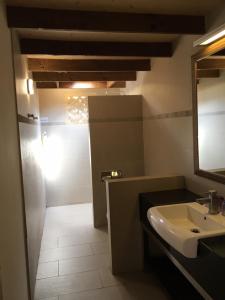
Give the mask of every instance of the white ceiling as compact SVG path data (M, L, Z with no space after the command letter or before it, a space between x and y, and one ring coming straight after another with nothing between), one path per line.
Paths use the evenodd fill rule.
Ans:
M173 41L179 36L174 34L163 34L135 33L131 33L109 32L99 32L79 31L75 31L53 30L45 30L37 29L39 30L29 29L18 29L19 34L21 37L28 38L60 40L65 40L72 41L70 40L79 41L96 41L129 42L166 42Z
M66 9L88 10L105 11L132 12L152 13L179 14L191 14L196 15L201 14L205 15L209 13L213 10L219 5L224 4L224 0L44 0L5 0L6 3L12 5L55 8Z

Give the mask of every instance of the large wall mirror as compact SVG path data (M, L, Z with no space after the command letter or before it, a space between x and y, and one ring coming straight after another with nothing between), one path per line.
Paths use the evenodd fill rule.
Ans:
M193 109L194 131L194 153L195 173L200 176L206 177L220 182L225 183L225 39L222 39L204 49L192 57L193 77Z

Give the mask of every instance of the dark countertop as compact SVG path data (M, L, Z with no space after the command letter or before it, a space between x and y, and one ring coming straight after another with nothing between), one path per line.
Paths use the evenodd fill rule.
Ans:
M185 189L178 189L176 190L168 190L155 192L141 193L140 196L141 201L145 201L151 203L153 207L154 206L164 205L181 203L194 202L198 197L199 199L199 195L193 193Z
M142 193L139 195L140 207L140 215L142 222L147 223L145 222L150 223L149 222L147 218L147 211L150 207L164 205L183 203L191 202L195 202L196 198L199 198L199 196L185 189L179 189L175 190L170 190L160 191L154 192Z
M200 244L208 249L208 251L212 252L219 257L225 259L225 235L221 236L217 236L203 239L199 240L199 242Z
M225 236L220 236L202 239L199 240L198 251L198 257L193 259L185 257L174 249L161 238L152 227L149 222L147 216L147 211L150 207L164 205L183 203L194 202L200 196L185 189L179 189L177 190L172 190L144 193L140 194L139 198L140 208L140 218L142 223L143 229L153 237L176 258L192 277L215 299L224 300L225 298L225 290L223 281L225 276Z

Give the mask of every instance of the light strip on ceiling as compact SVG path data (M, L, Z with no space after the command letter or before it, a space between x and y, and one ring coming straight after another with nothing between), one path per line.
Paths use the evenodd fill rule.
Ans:
M194 42L194 47L199 46L204 46L210 44L215 41L225 36L225 24L203 36L201 38Z

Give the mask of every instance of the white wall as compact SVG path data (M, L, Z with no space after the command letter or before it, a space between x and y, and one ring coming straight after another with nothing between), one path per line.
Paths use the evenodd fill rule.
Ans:
M163 58L153 59L152 64L152 71L145 72L142 83L142 93L144 101L143 109L144 121L144 139L145 169L146 175L166 175L169 173L178 173L182 174L192 167L186 161L186 155L192 155L192 119L190 115L186 116L191 109L192 104L191 93L191 58L193 37L183 37L180 41L172 58Z
M32 124L28 123L27 114L33 114L39 118L39 109L37 93L35 89L34 95L28 95L27 88L27 81L28 75L27 60L25 56L21 55L18 36L14 31L13 33L12 38L15 77L17 104L17 110L19 117L19 131L22 169L23 187L26 217L27 243L28 247L29 269L31 292L33 296L35 286L38 263L42 237L46 205L45 198L45 191L44 180L42 172L42 164L41 160L42 150L41 134L40 123ZM26 118L20 118L21 115Z
M45 157L45 180L46 190L47 206L65 205L78 203L91 202L92 200L92 190L89 141L89 128L88 121L81 124L73 123L75 124L68 123L69 103L68 97L72 97L78 94L73 90L52 90L39 90L40 109L41 117L46 122L42 124L42 133L45 143L44 153Z
M161 177L157 178L144 176L140 177L125 178L114 180L107 180L106 184L107 198L107 205L108 225L110 249L110 259L112 270L115 275L122 272L131 272L143 270L144 266L143 234L142 233L143 230L141 226L139 211L139 194L144 193L163 190L180 189L184 188L184 176L177 176Z
M18 130L17 126L16 111L15 89L12 63L10 31L7 29L4 8L1 0L0 5L0 38L1 42L0 53L0 64L1 68L0 79L0 134L0 189L1 193L0 210L0 246L0 259L2 286L4 300L28 300L28 283L26 263L25 233L23 207L21 177L21 173L19 151Z
M141 90L144 100L143 110L144 118L144 143L145 169L146 175L161 176L177 173L186 176L186 186L191 190L197 193L201 193L206 191L210 188L216 188L221 194L225 195L225 188L222 184L194 175L193 150L192 104L191 67L191 55L198 50L193 49L193 41L199 38L195 36L184 36L179 41L174 54L173 58L158 58L152 59L152 71L143 73L140 77L141 86ZM224 19L220 15L220 20L214 20L218 27ZM224 11L221 8L220 12Z
M105 184L101 180L101 172L104 171L114 170L114 169L122 171L124 177L140 176L144 175L143 135L142 110L142 98L140 95L136 96L116 96L93 96L88 98L89 106L90 128L91 150L92 171L94 214L94 222L95 228L107 224L106 213L106 203Z

